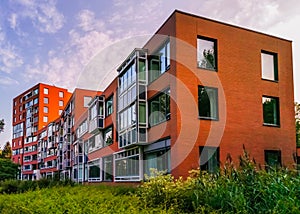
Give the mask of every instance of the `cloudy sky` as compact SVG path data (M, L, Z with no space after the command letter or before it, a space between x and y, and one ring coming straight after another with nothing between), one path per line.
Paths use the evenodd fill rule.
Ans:
M5 132L0 134L0 146L11 139L12 98L39 82L68 88L71 92L75 87L85 87L81 83L84 79L86 70L92 70L96 64L99 69L99 60L95 60L100 53L102 61L107 61L106 55L116 47L121 48L125 51L120 51L117 60L127 55L134 46L141 47L144 43L146 38L157 30L172 12L177 9L191 13L285 38L293 41L295 100L300 102L300 73L299 69L300 45L300 30L299 26L300 20L300 0L250 0L187 0L183 1L165 0L154 0L150 1L138 0L49 0L1 0L0 8L0 119L4 118L6 122ZM112 70L109 76L103 76L102 83L113 77L115 67L103 67L99 70Z

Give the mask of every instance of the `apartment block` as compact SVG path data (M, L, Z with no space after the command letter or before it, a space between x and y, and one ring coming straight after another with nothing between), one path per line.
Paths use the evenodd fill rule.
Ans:
M71 94L65 89L40 83L22 93L13 99L13 120L12 125L13 125L12 148L12 159L15 163L19 163L22 167L20 177L26 179L31 179L37 176L35 173L38 168L37 155L38 134L40 130L47 126L49 122L55 120L63 111L66 104L69 99Z
M48 121L48 137L40 131L38 149L46 153L43 163L47 163L48 172L40 168L42 177L52 176L55 172L62 178L69 178L79 182L138 182L144 179L145 174L150 174L152 168L170 173L176 177L187 177L189 170L199 168L213 173L217 171L230 159L237 165L244 148L262 168L267 170L281 166L294 168L294 156L296 152L294 118L293 76L292 57L292 42L284 39L175 10L144 47L134 49L118 68L118 75L104 91L75 91L63 110L58 120ZM54 144L49 145L49 129L56 140ZM56 164L56 169L50 167Z

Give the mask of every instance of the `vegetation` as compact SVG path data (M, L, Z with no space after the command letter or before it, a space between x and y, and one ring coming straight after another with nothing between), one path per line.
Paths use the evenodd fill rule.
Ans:
M300 105L299 103L295 103L295 118L296 134L296 139L297 147L300 147Z
M12 151L11 146L9 142L7 142L4 147L1 154L0 153L0 158L5 158L10 159L12 155Z
M11 179L15 179L17 175L18 171L18 165L14 163L9 159L0 158L0 181Z
M5 123L4 124L4 119L1 119L0 122L0 133L4 131L4 127Z
M152 171L152 175L148 177L148 181L143 183L137 188L121 186L87 185L86 186L72 185L61 187L65 184L49 185L49 183L21 190L19 186L15 192L20 192L29 191L21 194L6 194L0 195L0 213L133 213L235 213L300 213L300 176L294 172L283 169L266 171L258 170L246 151L240 159L240 167L235 168L229 157L223 170L216 174L210 174L197 170L191 171L191 176L186 180L180 179L175 179L170 175L166 175L162 172ZM11 181L1 182L0 186L3 190L3 184L8 185ZM23 181L23 185L29 185L29 183ZM41 181L31 183L32 186L36 184ZM1 191L7 193L13 193L10 191ZM46 183L46 179L42 183Z

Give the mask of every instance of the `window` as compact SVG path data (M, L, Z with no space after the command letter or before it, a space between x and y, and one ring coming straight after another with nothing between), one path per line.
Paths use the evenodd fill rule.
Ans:
M118 181L138 181L140 180L139 171L139 160L140 156L138 147L134 149L130 150L128 150L115 154L115 168L116 166L115 173L115 180Z
M209 87L199 86L198 89L198 103L199 117L205 119L219 120L218 119L218 89Z
M64 103L62 100L59 100L59 106L62 107L63 107Z
M48 88L44 88L44 94L48 94L49 93L49 89Z
M261 51L261 60L262 78L264 79L276 81L278 81L278 64L277 55L278 54L265 51Z
M22 110L22 106L20 106L19 109L20 113Z
M151 82L158 78L160 75L167 71L170 67L170 42L168 39L168 41L164 43L160 49L154 54L151 57L150 61L149 78L149 82Z
M271 125L278 126L280 125L279 106L279 99L274 97L264 97L262 98L263 108L263 123L266 125Z
M217 71L217 40L215 39L203 37L199 36L197 40L197 64L199 68L203 68L205 69Z
M99 160L95 160L88 163L88 180L91 181L100 181L100 160L98 159Z
M59 110L58 114L61 115L63 111L64 110Z
M60 91L59 92L59 97L62 98L64 97L64 92Z
M84 107L88 107L88 105L92 99L92 97L88 96L84 96Z
M111 155L112 156L103 157L103 180L106 181L112 181L113 179L113 156Z
M23 114L19 115L19 120L22 120L22 115Z
M48 113L48 107L45 106L43 109L44 113Z
M145 170L145 174L150 175L151 175L151 171L150 170L151 168L156 169L159 171L166 171L166 173L170 173L171 169L170 162L170 147L156 151L147 153L145 153L144 158L145 159L144 164Z
M104 131L104 142L106 146L112 144L113 142L113 131L112 126L108 128Z
M38 98L35 98L33 101L34 106L35 105L38 104Z
M44 97L44 104L48 104L49 103L49 99L46 97Z
M113 113L113 96L110 96L106 101L106 116L107 116Z
M266 170L275 169L281 167L281 151L279 150L265 150L265 158Z
M149 112L150 126L152 126L170 119L170 89L167 89L167 90L155 97L149 102L149 106L150 110Z
M43 117L43 122L46 122L44 123L48 122L48 117L46 116Z
M209 146L202 147L201 145L200 150L200 166L201 170L205 170L211 173L215 173L218 172L219 168L219 147L207 147Z

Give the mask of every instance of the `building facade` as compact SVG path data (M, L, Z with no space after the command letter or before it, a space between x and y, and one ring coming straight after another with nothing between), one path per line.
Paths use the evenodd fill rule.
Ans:
M78 93L76 90L58 119L47 126L58 139L53 145L55 149L49 152L49 158L43 160L52 167L55 159L51 155L56 153L56 170L62 178L71 178L78 182L137 182L143 180L145 174L151 174L151 167L170 173L176 177L187 176L189 170L198 168L212 172L216 171L230 159L237 165L244 148L263 168L283 166L292 168L294 164L293 156L296 151L295 139L292 52L292 42L287 40L178 11L175 11L144 46L133 50L117 69L118 75L105 90L88 95L88 91L82 91L81 98L77 98L81 103L74 101ZM48 151L51 146L43 134L39 138ZM41 176L48 176L43 171ZM86 104L82 103L87 96Z

